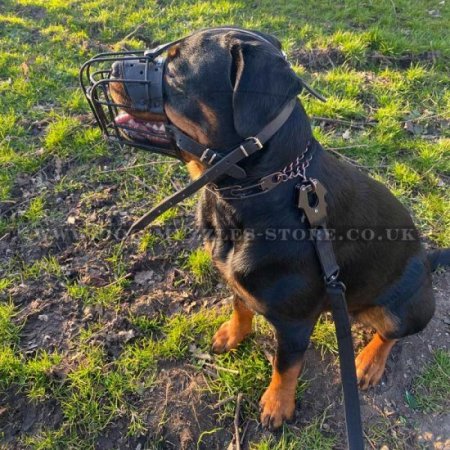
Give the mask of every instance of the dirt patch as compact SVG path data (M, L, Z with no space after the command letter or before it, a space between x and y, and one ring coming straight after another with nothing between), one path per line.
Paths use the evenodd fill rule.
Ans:
M0 419L0 429L2 433L2 439L0 442L8 446L3 448L14 449L21 448L17 440L25 433L34 433L38 432L43 424L50 428L55 428L61 424L63 417L58 402L54 400L49 400L39 404L34 403L21 394L18 394L15 389L11 389L7 394L1 398Z
M339 65L345 61L345 56L342 51L335 47L329 47L325 49L316 48L309 50L304 50L302 49L294 51L291 56L291 60L297 64L300 64L310 71L317 72L326 71Z
M367 57L370 62L375 65L386 66L394 66L403 69L409 68L412 65L420 63L422 65L429 66L445 60L441 52L437 51L429 51L417 54L409 53L397 56L393 56L385 55L376 51L368 53Z
M412 65L419 63L424 66L431 66L439 62L444 62L448 60L438 51L429 51L417 54L413 53L407 53L396 56L386 55L377 51L368 51L363 59L353 64L359 68L372 67L396 67L402 69L408 68ZM307 50L301 49L293 51L289 58L295 63L304 66L308 71L315 72L327 71L342 64L349 59L338 47L330 47L324 48L315 48Z

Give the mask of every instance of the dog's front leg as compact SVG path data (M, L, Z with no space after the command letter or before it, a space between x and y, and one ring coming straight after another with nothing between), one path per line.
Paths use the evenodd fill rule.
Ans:
M252 321L254 314L251 310L248 309L239 297L236 294L233 298L233 312L230 320L222 324L218 331L214 334L212 348L215 353L223 353L228 351L237 347L240 342L252 331Z
M275 328L277 340L277 349L273 364L272 378L269 386L260 401L261 413L261 423L270 430L274 430L282 425L283 421L293 419L295 408L295 396L298 376L300 376L303 366L303 356L308 346L311 333L314 327L315 321L305 321L297 322L274 320L269 320Z

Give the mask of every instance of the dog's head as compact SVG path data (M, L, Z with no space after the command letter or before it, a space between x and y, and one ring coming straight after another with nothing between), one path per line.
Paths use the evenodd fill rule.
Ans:
M302 90L302 82L295 74L281 51L281 44L275 37L262 33L249 34L242 30L228 30L212 29L193 34L168 50L163 79L163 94L164 114L158 114L139 111L131 107L132 103L122 82L110 82L110 94L114 101L122 105L123 112L116 120L137 131L128 133L128 138L135 140L147 139L151 144L170 145L170 138L163 125L169 121L199 143L213 148L224 149L237 144L245 138L257 134L269 121L275 117L286 102L297 95ZM120 65L113 65L112 78L123 79ZM183 158L187 161L193 159L185 153Z

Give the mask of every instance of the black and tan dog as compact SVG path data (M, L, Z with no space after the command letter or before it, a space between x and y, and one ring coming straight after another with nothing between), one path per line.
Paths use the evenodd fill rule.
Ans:
M431 284L431 267L449 256L445 251L431 258L422 247L409 213L384 186L326 152L313 137L309 121L301 104L298 100L294 110L286 122L265 146L264 150L248 158L242 164L252 181L283 168L304 151L310 141L311 160L306 175L320 181L327 189L328 227L345 232L353 230L351 236L333 243L343 281L347 288L348 309L355 318L375 328L376 334L355 360L360 387L364 389L380 382L390 350L398 339L422 330L432 317L435 306ZM295 186L298 180L293 179L260 196L232 201L209 189L204 190L199 206L198 227L208 231L206 243L219 270L234 292L234 310L230 320L223 324L213 338L213 351L220 353L234 348L251 332L254 313L260 313L273 325L278 340L271 382L261 400L261 422L270 428L276 428L294 415L296 385L312 330L320 314L328 309L323 279L313 245L310 240L290 238L290 233L279 235L279 231L305 229L295 202ZM212 30L197 33L170 49L164 77L165 112L170 121L196 141L215 149L232 148L245 137L254 135L276 116L282 106L301 91L302 85L280 52L281 45L277 39L263 33L263 41L238 31ZM153 140L160 144L167 140L162 125L167 118L124 108L127 113L121 120L130 120L154 130ZM112 83L110 88L113 99L123 105L130 105L121 83ZM198 177L205 169L201 161L185 157L192 178ZM359 239L358 232L367 228L373 231L378 239ZM235 184L236 180L225 176L216 183L220 188ZM385 238L379 231L396 230L396 238ZM252 230L252 233L236 234L236 230Z

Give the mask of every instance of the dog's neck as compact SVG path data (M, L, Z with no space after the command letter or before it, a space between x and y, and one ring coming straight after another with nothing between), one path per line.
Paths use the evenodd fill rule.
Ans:
M317 144L313 141L312 132L309 120L303 107L300 102L298 102L289 118L279 131L269 141L264 147L263 151L257 153L240 163L247 173L249 180L253 180L267 175L273 172L280 170L291 162L304 152L309 144L313 146ZM195 180L203 174L206 168L199 160L186 158L187 168L191 178ZM215 183L218 186L222 187L235 184L236 180L228 176L224 176Z
M299 101L290 116L286 122L281 128L265 145L262 151L256 153L238 164L247 172L247 180L254 180L263 177L280 170L292 162L306 150L308 146L314 146L311 127L307 115ZM224 187L241 183L231 177L225 176L214 183L219 187ZM190 172L192 176L193 164ZM242 180L245 185L246 180Z
M281 169L293 161L305 151L309 143L312 139L312 130L308 118L304 109L299 100L289 118L281 128L269 141L265 146L264 150L254 155L255 159L244 160L242 165L250 177L261 177Z

